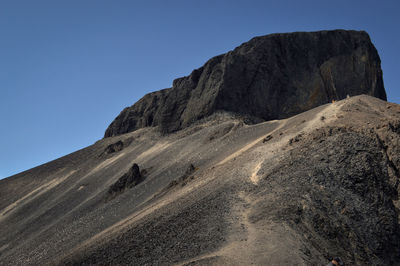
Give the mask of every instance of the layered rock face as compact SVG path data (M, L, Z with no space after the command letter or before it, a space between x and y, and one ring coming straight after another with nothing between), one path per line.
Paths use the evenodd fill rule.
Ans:
M332 101L355 95L366 94L386 100L386 94L384 88L379 56L367 33L362 31L333 30L335 31L301 32L269 35L255 38L227 53L210 59L203 67L195 70L188 76L174 80L172 88L151 93L146 95L131 107L125 108L106 130L105 137L115 136L133 131L140 128L158 126L161 132L170 133L187 127L193 123L218 111L227 111L243 116L254 122L286 118Z

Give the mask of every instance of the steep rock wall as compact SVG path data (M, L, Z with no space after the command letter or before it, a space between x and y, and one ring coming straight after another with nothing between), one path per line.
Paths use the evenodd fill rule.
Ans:
M225 54L212 58L202 67L195 70L188 76L174 80L172 88L166 89L148 94L132 106L124 109L110 125L105 132L105 137L115 136L133 131L140 128L158 126L163 133L170 133L181 129L217 111L228 111L245 117L255 122L286 118L332 101L355 95L366 94L387 100L383 82L379 56L367 33L362 31L333 30L335 31L301 32L278 34L256 37Z

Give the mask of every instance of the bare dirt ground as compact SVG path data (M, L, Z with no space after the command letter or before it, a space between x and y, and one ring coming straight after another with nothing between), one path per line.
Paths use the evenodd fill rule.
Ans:
M400 239L398 187L399 181L400 107L368 96L358 96L313 109L288 119L249 125L227 114L218 114L186 129L164 137L152 128L145 128L124 135L101 140L89 147L7 179L0 181L0 265L73 264L194 265L325 265L331 256L342 256L348 265L360 265L364 263L396 265L400 247L395 244ZM144 181L109 201L105 201L108 188L130 168L134 162L147 172ZM108 146L119 141L126 144L122 150L107 154L103 153ZM376 211L379 217L370 217L366 214ZM192 164L196 168L188 174L187 169Z

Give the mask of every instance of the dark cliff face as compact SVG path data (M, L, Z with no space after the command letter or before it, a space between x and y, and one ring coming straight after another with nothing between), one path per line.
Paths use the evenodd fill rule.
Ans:
M174 80L172 88L167 89L148 94L132 106L124 109L106 130L105 137L120 135L143 127L158 126L163 133L169 133L186 127L198 120L208 116L217 111L227 111L247 117L254 121L270 120L286 118L332 101L355 95L366 94L387 100L383 82L379 56L367 33L363 31L355 31L335 30L336 31L301 32L269 35L255 38L227 53L210 59L203 67L195 70L188 76Z

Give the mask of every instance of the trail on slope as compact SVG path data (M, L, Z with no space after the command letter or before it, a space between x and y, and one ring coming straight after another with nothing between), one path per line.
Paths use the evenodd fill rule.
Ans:
M239 156L247 151L252 148L264 139L269 135L270 135L282 128L285 124L285 123L284 119L283 121L272 121L280 124L279 125L279 126L270 132L255 140L246 145L237 151L233 153L221 161L216 164L218 166L223 164ZM272 122L270 121L266 122L268 123Z

